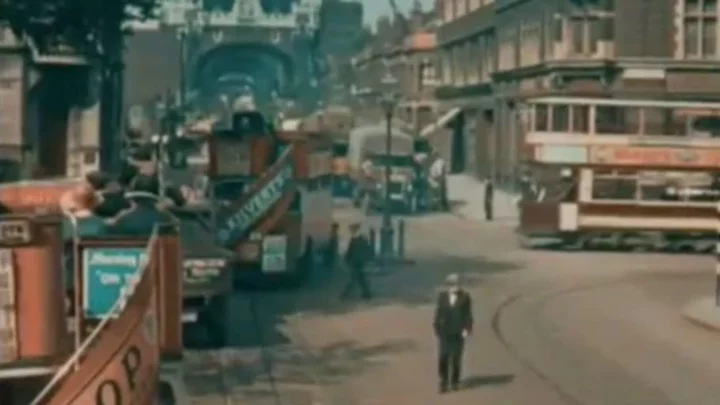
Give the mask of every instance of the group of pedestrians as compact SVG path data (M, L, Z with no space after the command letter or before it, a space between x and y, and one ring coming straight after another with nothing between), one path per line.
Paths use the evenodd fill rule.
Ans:
M442 394L450 390L458 390L460 386L463 354L466 340L470 337L473 330L472 300L470 294L461 288L461 280L459 274L450 274L446 280L446 288L438 294L436 302L432 326L438 345L437 369L439 378L439 389ZM374 251L367 237L362 233L360 224L356 223L350 225L351 236L343 258L344 264L348 270L349 278L341 294L341 298L348 298L355 290L359 290L361 297L367 300L372 298L372 294L366 271L367 264L374 258ZM331 268L335 268L338 264L340 244L339 239L339 226L335 223L332 227L331 239L326 254L326 264Z

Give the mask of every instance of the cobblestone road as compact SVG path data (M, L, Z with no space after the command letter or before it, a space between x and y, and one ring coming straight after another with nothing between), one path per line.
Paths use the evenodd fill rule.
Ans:
M325 404L329 405L450 404L630 404L634 405L691 404L715 404L720 393L719 337L683 321L680 308L689 298L703 293L712 270L712 258L699 256L521 251L509 224L475 222L445 214L408 219L408 253L418 264L372 278L377 298L370 303L341 301L336 297L343 281L343 276L323 276L311 286L298 291L263 292L258 300L270 345L267 356L274 361L276 384L285 395L283 403L273 399L267 378L263 377L264 359L252 345L234 351L240 366L234 374L236 396L248 404ZM435 342L431 332L432 305L439 285L450 272L462 272L466 287L473 296L477 327L467 346L464 390L439 396L435 374ZM234 334L250 334L246 319L237 314ZM345 223L361 217L350 210L340 211L339 220ZM237 297L239 308L247 297ZM378 218L365 221L372 226Z

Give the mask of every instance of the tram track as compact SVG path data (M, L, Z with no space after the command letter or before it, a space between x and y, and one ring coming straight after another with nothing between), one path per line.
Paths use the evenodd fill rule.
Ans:
M519 363L522 368L532 374L553 391L567 405L586 405L590 403L572 392L566 384L554 377L528 355L521 346L511 342L510 335L503 331L502 322L509 311L513 309L521 303L530 301L534 303L535 309L531 315L537 318L544 308L552 301L566 295L578 293L652 279L670 279L683 278L685 274L663 272L659 273L645 273L616 277L599 281L588 282L566 287L553 289L547 289L539 292L535 290L519 292L508 297L495 307L491 317L491 329L494 336L508 353Z

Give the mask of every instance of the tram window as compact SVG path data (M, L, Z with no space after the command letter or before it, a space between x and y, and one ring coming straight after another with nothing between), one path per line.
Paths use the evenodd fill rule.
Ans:
M672 109L664 108L643 108L644 118L644 122L645 134L654 135L667 135L671 136L684 135L686 132L685 118L675 115Z
M634 200L636 196L637 179L633 178L596 178L593 180L592 199L618 200Z
M677 195L667 192L670 190L667 184L644 184L640 186L640 199L647 201L669 201L678 200Z
M716 184L715 178L711 173L704 172L660 171L642 171L640 179L640 198L644 200L655 201L680 201L703 202L717 202L718 194L715 188Z
M549 128L548 122L549 118L549 107L544 104L538 104L534 106L535 116L535 131L542 132L547 132Z
M692 122L691 127L692 135L699 137L710 137L715 138L720 137L720 117L696 117Z
M552 118L551 122L552 126L552 132L569 132L569 105L558 105L560 104L552 106Z
M635 108L611 106L596 106L596 133L601 134L616 134L620 135L631 134L640 134L640 127L639 110Z
M582 105L576 105L572 107L572 132L581 132L585 133L589 132L589 107Z

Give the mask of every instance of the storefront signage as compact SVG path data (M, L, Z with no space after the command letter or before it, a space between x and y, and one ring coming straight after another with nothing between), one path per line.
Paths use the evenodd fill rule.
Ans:
M112 315L111 310L127 285L136 280L139 274L139 270L147 261L146 248L134 247L86 247L83 251L83 264L84 296L83 300L85 316L89 318L99 319Z
M16 361L18 356L17 345L17 331L16 318L15 295L15 272L14 257L12 249L0 249L0 365Z
M262 270L265 272L282 272L287 270L287 237L284 235L271 235L266 237L263 239L262 250Z
M591 148L590 159L591 164L617 166L659 167L674 168L703 168L720 166L720 150L654 147L623 147L599 146Z
M251 197L247 200L233 213L227 218L222 220L218 232L218 238L223 245L234 245L250 228L255 222L268 213L271 208L280 200L287 190L293 183L293 168L289 159L275 174L271 179L257 189L251 191Z

